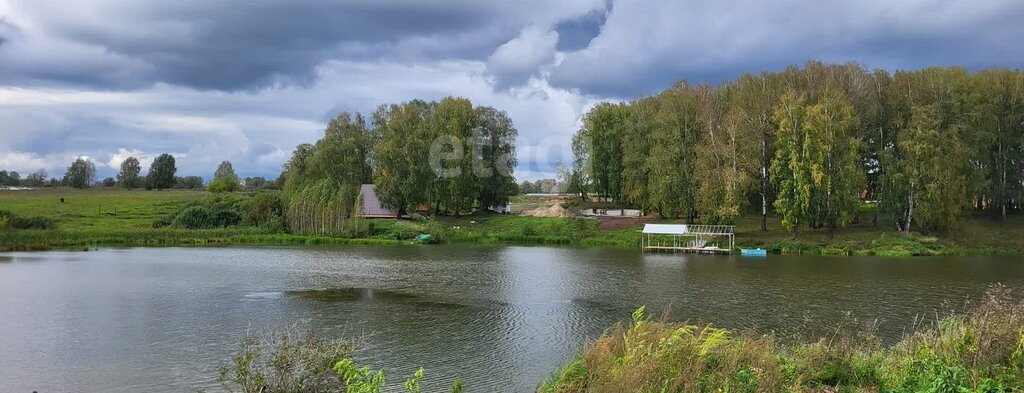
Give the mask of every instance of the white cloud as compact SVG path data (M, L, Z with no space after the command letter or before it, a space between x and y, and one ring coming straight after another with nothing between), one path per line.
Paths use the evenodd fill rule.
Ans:
M249 92L225 93L162 85L136 91L97 92L86 90L38 88L0 88L0 119L21 119L20 127L7 149L17 151L48 148L53 159L35 162L55 174L63 172L73 156L83 154L106 158L100 176L113 175L127 156L139 157L145 170L156 155L167 151L177 155L179 174L209 176L221 160L231 160L241 176L276 176L296 145L313 142L321 136L326 120L342 111L361 112L367 117L379 104L399 102L419 98L433 100L449 95L467 97L477 105L488 105L508 112L520 131L522 168L537 172L549 171L553 164L545 162L553 157L565 159L571 137L585 108L598 99L550 86L542 79L533 78L525 85L506 90L496 90L486 75L484 62L460 61L439 61L412 65L392 62L374 62L330 61L318 67L318 81L309 87L286 86ZM36 123L25 119L49 118L46 123Z
M522 30L519 36L499 46L487 59L487 72L496 77L499 86L518 85L527 82L531 76L537 75L542 67L551 64L555 59L556 47L559 37L557 32L537 26L528 26Z
M40 169L46 170L52 174L52 171L58 168L62 171L76 157L63 155L41 155L30 152L10 151L8 152L0 152L0 168L10 171L16 171L24 175L34 172Z

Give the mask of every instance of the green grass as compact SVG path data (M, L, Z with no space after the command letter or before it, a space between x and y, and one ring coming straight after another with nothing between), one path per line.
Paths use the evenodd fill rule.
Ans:
M100 230L127 231L135 229L150 228L154 219L163 217L176 211L187 202L201 199L208 194L203 191L170 190L158 191L106 189L41 188L27 191L0 191L0 210L7 210L20 216L43 216L55 220L59 229L67 231ZM60 198L64 198L65 202L61 203Z
M410 244L418 234L431 234L437 242L447 243L583 245L639 248L641 236L640 227L600 231L595 220L587 218L569 218L530 217L484 213L472 216L398 220L388 219L368 220L369 234L358 239L300 236L273 232L265 229L240 227L205 230L189 230L170 228L153 228L154 220L168 216L190 202L201 200L211 194L204 191L147 191L143 190L43 188L29 191L0 191L0 210L8 211L21 218L45 217L53 220L54 228L47 230L0 230L0 249L45 249L55 247L72 248L95 245L256 244ZM861 210L859 221L837 231L834 238L829 238L824 230L802 230L797 241L791 240L791 233L782 230L777 219L770 216L767 231L760 231L759 217L752 215L740 218L736 224L736 246L746 248L759 247L786 254L912 256L943 255L1024 255L1024 216L1015 215L1004 225L988 217L965 217L957 231L939 236L913 234L908 236L896 232L892 223L880 222L877 227L870 221L874 211L868 206ZM549 198L516 197L513 206L545 206ZM664 223L682 222L678 220L657 220Z
M916 327L901 341L891 346L882 345L870 325L842 324L825 337L807 341L778 339L775 335L732 331L708 325L697 326L651 319L639 308L627 326L617 325L596 340L585 345L575 358L555 372L537 391L548 393L602 392L1005 392L1024 391L1024 302L1013 298L1008 287L992 287L979 306L966 314L951 314L922 328Z

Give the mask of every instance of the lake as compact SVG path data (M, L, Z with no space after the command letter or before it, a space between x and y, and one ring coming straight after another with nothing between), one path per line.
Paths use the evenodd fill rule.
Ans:
M1018 257L934 257L912 258L774 256L763 259L673 254L642 254L633 250L597 248L451 246L364 246L293 248L162 248L105 249L89 252L0 253L0 387L10 392L108 392L219 391L216 368L226 363L247 331L281 328L301 320L323 337L360 337L359 362L383 370L394 388L421 366L425 369L424 391L442 391L459 375L468 392L529 392L582 345L644 304L654 313L671 308L671 319L713 323L718 326L807 333L842 321L846 312L863 321L879 321L879 334L891 343L918 317L934 319L936 311L963 307L965 301L978 298L990 284L999 282L1019 288L1024 284L1024 261ZM310 289L329 289L324 297L300 296Z

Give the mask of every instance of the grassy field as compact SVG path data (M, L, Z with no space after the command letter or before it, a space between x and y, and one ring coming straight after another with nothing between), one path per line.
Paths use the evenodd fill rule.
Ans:
M482 214L470 216L399 220L369 220L369 234L355 239L290 235L259 228L235 226L217 229L191 230L168 227L153 228L154 221L172 214L188 203L201 200L211 195L203 191L147 191L143 190L43 188L29 191L0 191L0 209L22 217L42 216L52 219L56 227L48 230L0 230L0 249L44 249L56 247L76 248L98 245L190 245L243 243L258 244L410 244L418 234L431 234L436 241L447 243L526 244L570 244L588 246L639 247L641 219L632 219L625 228L587 218L526 217L512 215ZM758 217L750 216L740 219L736 226L737 246L766 248L778 253L853 255L903 255L1024 254L1024 217L1014 216L1004 225L987 217L966 217L956 232L937 237L918 235L905 236L897 233L889 223L871 224L869 211L860 221L838 231L833 239L828 238L824 230L804 230L797 241L790 240L791 234L781 229L777 219L769 218L769 231L760 232ZM521 210L542 207L552 198L518 197L512 201ZM652 222L681 222L676 220L648 220Z
M22 216L41 216L54 219L62 230L72 231L93 230L124 231L151 228L154 219L165 216L175 211L187 202L201 199L206 193L202 191L171 190L161 191L106 189L41 188L27 191L0 191L0 210L6 210Z

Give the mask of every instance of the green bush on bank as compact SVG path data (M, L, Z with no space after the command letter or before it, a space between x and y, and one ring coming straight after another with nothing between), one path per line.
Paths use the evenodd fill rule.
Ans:
M39 216L23 217L16 215L8 211L0 210L0 230L11 229L47 230L55 227L55 223L51 218Z
M320 339L300 325L294 325L289 328L275 332L260 334L248 334L241 342L229 365L218 368L218 380L226 392L254 393L338 392L355 393L379 393L387 388L383 371L374 371L366 366L361 366L351 359L355 348L351 342L341 339ZM421 368L402 384L406 393L420 393L425 371ZM451 388L451 393L462 393L462 382L457 378Z
M244 195L230 194L215 194L198 201L193 201L186 204L172 214L154 220L153 228L170 227L186 229L202 229L223 228L240 225L260 227L278 231L283 231L283 203L276 194L261 193L251 198Z
M831 335L808 344L783 344L773 335L738 333L709 325L697 326L653 320L639 308L628 326L618 325L584 348L572 361L558 370L538 390L542 392L798 392L804 391L845 392L1008 392L1024 390L1024 302L1013 298L1008 287L991 287L980 305L967 315L952 315L939 321L933 326L910 334L895 345L886 347L868 330L840 329Z

